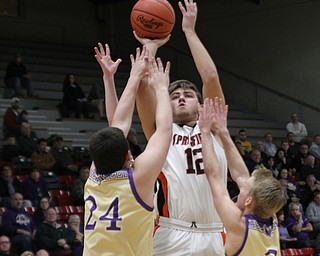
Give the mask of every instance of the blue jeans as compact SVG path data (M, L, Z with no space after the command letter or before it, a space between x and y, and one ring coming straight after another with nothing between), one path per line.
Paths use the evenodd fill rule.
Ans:
M21 88L25 88L27 91L27 95L29 96L33 96L33 89L32 84L30 79L26 78L13 77L11 78L6 79L6 84L8 88L14 89L14 96L18 96L17 97L21 96Z

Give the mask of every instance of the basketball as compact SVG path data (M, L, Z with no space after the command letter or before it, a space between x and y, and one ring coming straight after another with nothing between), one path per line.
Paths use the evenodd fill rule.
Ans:
M139 37L144 38L157 39L164 38L170 34L174 26L175 22L175 14L173 9L170 3L166 0L139 0L132 9L130 18L131 24L133 29Z

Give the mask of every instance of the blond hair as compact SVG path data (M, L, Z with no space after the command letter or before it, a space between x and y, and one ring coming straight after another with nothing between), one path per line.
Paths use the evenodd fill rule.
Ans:
M286 203L286 199L285 192L282 187L279 181L273 177L269 171L265 169L260 169L254 171L251 175L255 178L250 193L254 202L253 213L260 218L264 219L268 218L272 216L282 208Z

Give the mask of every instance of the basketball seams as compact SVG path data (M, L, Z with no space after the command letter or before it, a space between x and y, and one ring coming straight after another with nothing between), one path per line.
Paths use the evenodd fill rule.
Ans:
M154 34L166 34L171 31L171 29L164 31L159 31L149 30L144 27L139 25L139 23L138 23L133 20L132 21L136 26L137 27L142 31L143 31ZM137 33L144 34L140 32L139 32Z
M132 13L136 12L140 12L142 14L147 14L151 16L155 17L161 20L166 22L167 23L171 25L174 24L174 21L172 22L169 21L164 19L163 18L159 16L154 14L155 13L148 12L145 10L138 9L134 9L133 8ZM174 18L173 16L173 20L175 20Z

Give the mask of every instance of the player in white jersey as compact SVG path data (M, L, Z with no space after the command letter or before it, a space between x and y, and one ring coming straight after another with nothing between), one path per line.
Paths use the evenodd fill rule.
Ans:
M130 56L132 65L129 79L126 87L115 110L110 127L100 130L92 136L89 149L93 163L88 181L85 186L85 216L84 255L109 255L122 256L152 255L152 238L154 222L153 205L153 194L154 184L166 157L172 133L172 116L169 98L167 91L169 83L169 72L170 66L168 62L164 70L161 59L153 60L149 64L146 48L144 46L141 55L138 47L136 57ZM126 137L131 126L132 116L134 110L135 96L142 77L146 75L147 70L151 86L155 94L156 100L156 131L149 141L143 153L138 156L132 165L132 157ZM110 66L117 67L115 63L111 61L109 48L105 51L100 43L98 50L96 47L96 57L104 72L104 76L110 76ZM105 77L105 87L112 86L108 82L109 80Z
M168 155L159 178L157 200L158 219L153 241L154 245L153 255L209 255L216 256L224 255L224 247L221 233L222 225L214 207L208 183L203 172L201 135L197 124L198 116L198 105L202 103L202 98L196 86L187 80L179 80L170 84L169 92L173 114L173 135ZM212 98L217 97L224 98L216 67L213 61L194 30L198 11L196 3L191 0L184 0L184 4L178 2L182 15L182 27L194 61L203 83L202 93L204 97ZM154 97L146 85L147 81L143 79L144 84L140 85L137 97L138 112L146 137L150 138L155 129L153 105ZM155 56L157 49L167 42L169 38L153 40L135 37L148 48L150 56ZM224 152L218 141L213 139L222 173L224 186L226 186L227 166Z
M202 148L204 168L211 190L214 204L221 219L226 229L227 236L226 241L226 255L266 255L275 256L281 254L280 247L279 233L275 213L285 205L286 201L285 191L282 188L278 180L273 177L271 171L264 169L253 171L251 178L244 162L230 136L227 126L227 118L228 106L225 106L221 99L215 98L214 102L210 99L205 99L204 105L199 108L199 126L201 131L203 148ZM225 149L229 167L231 174L239 177L237 183L240 189L240 193L236 205L230 198L227 190L223 184L223 177L221 176L219 164L212 143L212 139L211 130L214 129L216 135L221 141Z

